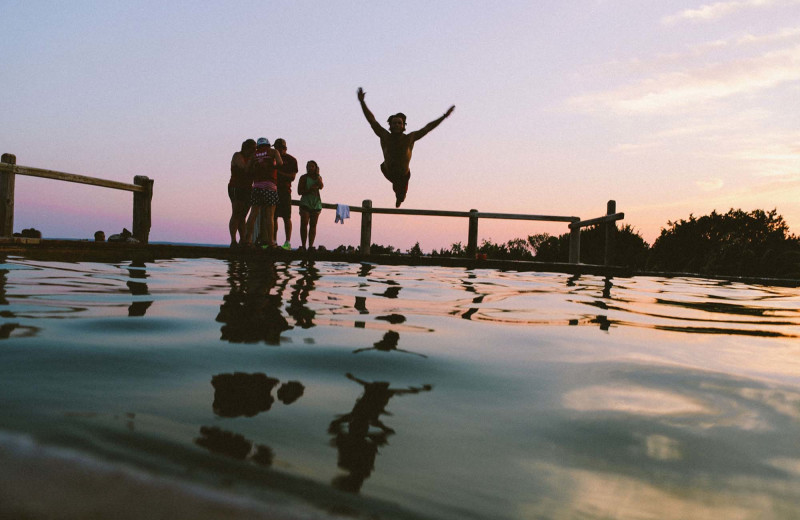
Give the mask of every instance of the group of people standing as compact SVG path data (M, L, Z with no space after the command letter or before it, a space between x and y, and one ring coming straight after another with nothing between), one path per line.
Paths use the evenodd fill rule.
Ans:
M229 226L232 247L252 248L260 246L266 249L291 249L292 223L291 219L292 185L298 172L298 161L287 152L287 142L281 138L276 139L273 147L267 138L262 137L257 140L249 139L244 141L239 152L234 153L231 162L231 174L228 189L232 210ZM313 248L316 235L316 227L322 204L319 191L324 187L317 163L311 159L306 166L306 173L301 176L298 182L298 193L301 197L299 210L301 222L300 234L301 240L301 250L305 250L307 241L309 249ZM277 239L279 218L284 221L285 243L279 247Z

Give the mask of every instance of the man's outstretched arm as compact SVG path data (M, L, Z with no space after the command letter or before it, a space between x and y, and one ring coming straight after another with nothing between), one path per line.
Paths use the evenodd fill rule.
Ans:
M419 130L410 133L414 138L416 140L420 139L428 133L435 128L454 111L456 105L453 105L439 118L429 123Z
M384 129L376 120L374 116L367 106L364 100L366 94L360 86L357 92L357 96L360 103L361 107L365 117L369 123L373 130L375 134L381 137L383 133L388 133L388 130Z

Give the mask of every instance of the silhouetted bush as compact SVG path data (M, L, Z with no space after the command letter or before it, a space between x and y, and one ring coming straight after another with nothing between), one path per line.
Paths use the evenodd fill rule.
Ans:
M399 255L402 254L400 250L392 246L384 246L376 244L372 244L370 247L371 254Z
M774 209L770 211L756 210L749 212L731 209L725 214L713 213L699 218L690 215L688 220L669 221L651 248L632 226L627 224L617 228L614 237L614 253L610 261L611 265L624 266L639 270L655 270L723 275L800 278L800 239L789 233L788 225ZM541 233L499 244L484 239L475 251L492 259L568 263L570 233L557 236ZM605 229L602 224L582 229L581 236L580 263L603 265L605 258ZM372 244L371 251L376 254L423 256L418 242L404 253L395 247ZM458 241L447 248L432 251L430 256L455 257L468 257L465 245Z
M649 269L728 275L782 277L800 277L800 242L796 236L790 234L788 226L775 209L768 212L757 210L746 212L740 209L730 209L726 214L714 212L696 219L691 213L688 220L670 221L653 245L648 265Z
M614 253L610 261L611 265L624 266L634 268L643 268L646 264L650 245L628 224L616 229L614 237ZM535 260L545 262L569 262L569 232L556 237L545 234L528 236L528 242L536 252ZM581 233L580 256L581 263L603 265L605 260L605 229L601 224L583 229Z

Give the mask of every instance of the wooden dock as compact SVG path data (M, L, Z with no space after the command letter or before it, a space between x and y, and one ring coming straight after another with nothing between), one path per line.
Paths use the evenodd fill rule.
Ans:
M370 263L386 265L425 266L438 266L471 269L492 269L510 271L534 271L621 277L633 276L632 270L624 267L585 264L468 258L459 257L365 254L359 252L345 253L323 250L311 252L231 248L226 246L201 246L176 244L99 242L84 240L58 240L19 238L0 238L0 253L4 260L14 256L46 261L69 262L144 262L151 263L157 260L188 258L211 258L223 260L249 260L264 259L275 262L316 261L328 261L352 263Z

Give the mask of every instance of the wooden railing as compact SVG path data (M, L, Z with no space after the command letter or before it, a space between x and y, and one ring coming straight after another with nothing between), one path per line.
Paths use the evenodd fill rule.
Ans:
M373 208L371 200L367 199L362 202L362 206L350 206L349 210L353 212L362 213L361 224L360 253L370 255L372 228L372 214L386 214L447 217L460 217L469 219L468 238L466 251L469 256L476 254L478 243L478 222L480 218L489 219L518 220L560 222L568 222L570 231L569 252L569 263L580 263L580 242L581 228L599 224L605 224L605 245L604 264L610 266L613 258L614 238L616 227L616 221L624 219L624 213L616 213L616 201L608 201L606 215L586 220L582 220L575 216L564 216L496 213L484 213L474 209L467 211L426 210L385 208ZM323 208L337 210L337 204L322 203ZM293 205L299 205L299 201L293 201Z
M49 170L16 165L16 156L12 154L3 154L0 164L0 237L9 237L13 236L15 176L20 175L39 177L133 192L133 211L132 236L143 243L148 243L151 224L151 205L154 181L145 176L135 176L132 184Z
M475 209L464 211L429 210L386 208L374 208L370 199L362 201L362 206L349 206L351 212L362 213L361 224L360 249L362 254L370 254L372 230L372 214L381 214L468 218L467 255L474 255L478 247L478 219L493 219L562 222L569 223L570 234L569 249L569 263L580 263L580 240L581 228L598 224L605 224L606 232L604 264L609 266L613 257L614 238L617 221L624 218L624 213L616 212L616 201L608 201L606 215L582 221L578 216L563 216L480 212ZM16 157L12 154L3 154L0 164L0 238L13 236L14 212L14 188L16 175L33 176L133 192L133 216L132 233L140 242L148 243L151 224L151 205L154 181L145 176L135 176L132 184L55 171L16 165ZM337 210L337 204L323 203L323 208ZM292 205L299 205L299 201L293 201Z

